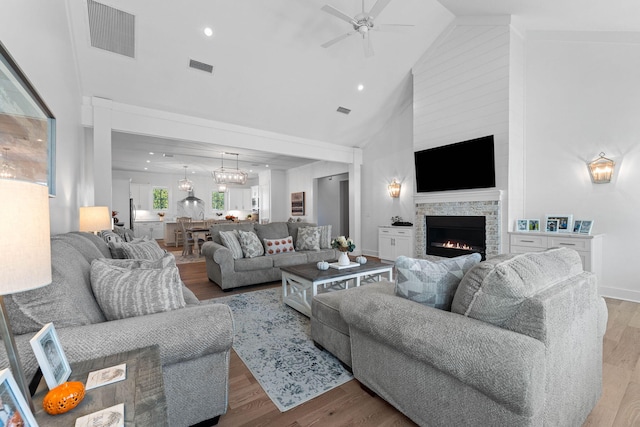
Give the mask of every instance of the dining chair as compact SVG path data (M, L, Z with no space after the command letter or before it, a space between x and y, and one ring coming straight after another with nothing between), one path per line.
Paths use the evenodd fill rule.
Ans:
M178 245L183 243L183 236L184 234L180 224L183 222L190 224L191 222L191 218L189 217L177 217L176 220L177 226L174 231L175 244L175 248L176 247L180 246Z

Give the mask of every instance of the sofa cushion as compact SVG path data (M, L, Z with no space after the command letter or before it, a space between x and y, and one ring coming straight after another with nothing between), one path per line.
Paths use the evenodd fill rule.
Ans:
M294 245L295 246L297 242L298 233L298 229L308 227L314 227L318 225L316 223L304 222L300 221L302 222L288 222L284 223L288 229L287 234L293 237Z
M214 224L209 227L210 232L212 241L219 244L223 244L218 232L223 231L239 230L246 231L254 231L254 223L250 222L245 223L224 223Z
M320 249L329 249L331 248L331 244L332 236L331 237L332 229L332 225L325 225L323 226L319 226L320 232Z
M515 315L521 303L526 299L562 281L579 274L583 271L580 255L574 250L566 248L553 248L542 252L519 254L500 255L478 264L467 273L459 285L454 297L451 311L470 317L500 326L502 326Z
M481 255L477 253L446 259L434 262L422 259L417 259L401 256L396 259L395 266L397 271L395 289L396 295L425 305L444 310L450 310L453 297L458 286L464 275L475 265L481 261Z
M219 236L222 242L222 245L226 247L230 250L232 254L232 258L235 260L243 258L243 251L239 241L238 240L238 230L230 230L228 231L219 231Z
M295 250L305 250L320 251L320 229L317 227L302 227L297 230L298 234L295 243Z
M295 252L295 249L293 245L293 240L291 236L286 236L288 237L273 239L264 239L265 255L274 255L278 254Z
M98 236L102 238L107 244L111 241L118 242L122 242L126 240L123 238L118 234L111 230L103 230L98 233Z
M244 257L248 258L252 258L259 257L264 255L264 249L263 245L257 235L253 232L245 232L241 230L238 230L240 244Z
M303 251L307 256L307 262L311 263L321 261L332 261L337 259L336 252L334 249L321 249L318 251Z
M82 232L69 232L71 233L66 233L55 235L50 238L53 240L61 240L66 242L74 248L90 263L93 259L105 257L107 252L106 248L109 246L100 237L92 233Z
M234 269L236 272L247 271L251 271L265 269L269 269L273 267L273 256L259 256L261 257L239 259L234 262Z
M14 335L37 332L47 323L52 322L58 328L85 325L102 322L106 320L94 297L90 284L90 264L82 254L64 239L53 236L51 240L52 283L40 288L5 296L5 302Z
M273 239L284 238L291 235L287 227L287 224L283 222L275 222L267 224L255 224L255 231L262 242L265 239Z
M273 266L278 268L281 267L294 265L298 265L307 263L307 257L306 253L297 253L285 253L273 255L269 257L273 259Z
M151 239L138 242L121 242L120 244L124 253L128 259L138 259L157 260L161 258L165 255L166 251L161 248L155 240Z
M176 265L150 269L148 265L143 268L130 268L114 265L105 260L97 259L91 263L91 285L99 305L108 320L114 320L140 316L182 308L186 306L182 291L182 283Z

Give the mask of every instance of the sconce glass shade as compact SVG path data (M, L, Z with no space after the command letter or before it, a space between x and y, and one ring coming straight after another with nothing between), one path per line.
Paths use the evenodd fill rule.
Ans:
M604 151L599 154L600 157L588 163L589 170L592 181L597 184L608 183L610 182L614 172L615 164L613 160L604 157Z
M398 198L400 194L401 186L400 182L399 184L394 178L393 182L388 185L388 191L391 198Z
M79 231L86 232L95 232L105 230L111 230L111 213L107 206L92 206L88 207L80 207L79 216Z

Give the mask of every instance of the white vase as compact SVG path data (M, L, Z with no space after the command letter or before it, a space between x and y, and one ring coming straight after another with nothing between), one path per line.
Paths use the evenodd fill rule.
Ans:
M343 266L350 265L350 260L347 254L347 252L341 252L341 253L338 260L338 265Z

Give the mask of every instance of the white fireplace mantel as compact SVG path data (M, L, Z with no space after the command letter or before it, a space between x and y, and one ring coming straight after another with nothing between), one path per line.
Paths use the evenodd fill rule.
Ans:
M458 202L489 201L502 201L503 190L493 189L487 190L459 191L436 192L432 193L414 193L414 204L427 203Z

